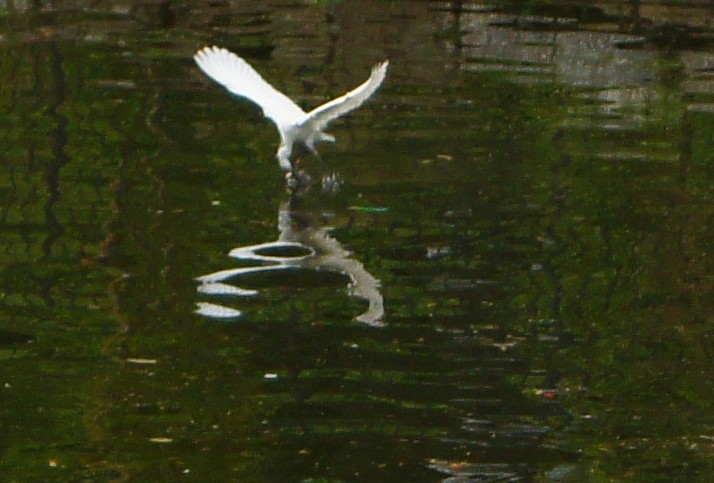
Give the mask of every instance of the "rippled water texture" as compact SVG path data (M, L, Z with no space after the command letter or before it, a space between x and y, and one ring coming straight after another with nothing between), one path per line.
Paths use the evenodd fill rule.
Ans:
M234 481L238 482L319 481L706 481L714 473L713 268L714 212L714 11L708 2L502 2L367 2L79 1L0 2L0 135L3 141L0 174L0 468L3 481ZM318 146L322 159L306 157L302 169L314 182L290 193L274 156L279 140L275 128L252 103L232 97L201 73L191 59L198 48L215 43L239 53L276 87L308 110L363 82L377 61L391 60L386 83L364 107L329 126L338 143Z

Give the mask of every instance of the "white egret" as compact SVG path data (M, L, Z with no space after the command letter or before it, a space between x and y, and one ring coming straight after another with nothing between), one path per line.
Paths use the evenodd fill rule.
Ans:
M354 89L310 111L306 112L285 95L270 85L242 58L226 49L214 46L201 49L194 56L194 60L204 73L235 95L249 99L263 109L263 114L275 123L280 133L281 143L277 152L277 158L283 171L293 171L293 165L290 159L295 142L303 143L313 154L318 155L314 145L316 141L335 142L335 137L323 131L330 122L362 105L381 85L385 77L389 61L381 62L373 67L369 79Z

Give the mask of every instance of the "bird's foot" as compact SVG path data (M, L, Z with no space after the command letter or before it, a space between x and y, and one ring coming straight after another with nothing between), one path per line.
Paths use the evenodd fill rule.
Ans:
M293 171L290 171L286 172L285 177L286 182L289 189L295 189L300 184L300 180L298 175Z
M291 191L295 191L299 188L304 188L308 187L311 183L312 179L309 175L302 171L291 170L286 173L285 177L288 189Z

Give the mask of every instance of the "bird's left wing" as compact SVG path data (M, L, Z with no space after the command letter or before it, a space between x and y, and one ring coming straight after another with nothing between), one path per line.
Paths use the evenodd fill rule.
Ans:
M320 106L307 113L307 118L304 122L311 124L315 129L320 130L324 129L330 122L362 105L379 87L385 79L389 61L384 61L374 66L369 79L351 91Z
M297 124L305 119L306 114L301 108L285 95L273 87L266 81L243 59L226 49L214 46L201 49L194 55L194 59L197 64L208 76L234 94L248 99L261 107L266 117L270 118L279 126Z

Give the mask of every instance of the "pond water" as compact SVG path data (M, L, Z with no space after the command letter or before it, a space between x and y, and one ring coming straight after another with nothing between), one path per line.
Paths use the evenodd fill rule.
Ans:
M79 1L69 2L0 2L0 93L3 159L0 165L0 468L4 481L705 481L714 473L713 274L714 202L714 11L707 2L574 2L570 3L366 2ZM338 143L319 145L322 161L308 157L304 169L316 183L290 193L274 156L279 139L274 127L253 104L232 97L202 74L190 58L199 47L216 44L240 53L269 81L307 110L361 83L378 60L392 60L386 83L364 107L329 127Z

